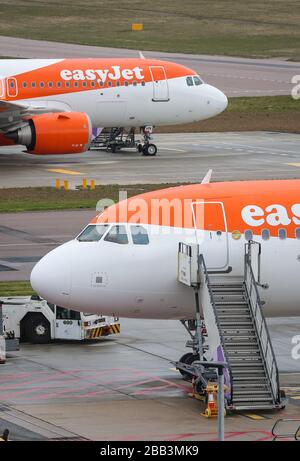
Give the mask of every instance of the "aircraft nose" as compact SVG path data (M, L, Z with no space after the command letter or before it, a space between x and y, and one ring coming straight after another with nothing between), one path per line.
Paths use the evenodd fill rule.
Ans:
M32 288L44 299L51 303L65 307L69 307L71 286L71 265L66 253L66 249L63 244L62 246L52 251L42 258L34 267L32 271L30 280Z
M220 90L210 85L207 85L207 103L211 105L215 116L221 113L227 108L228 104L228 100L225 94Z

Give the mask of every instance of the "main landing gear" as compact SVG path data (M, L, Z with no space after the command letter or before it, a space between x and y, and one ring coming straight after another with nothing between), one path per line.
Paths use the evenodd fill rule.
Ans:
M157 148L155 144L151 142L152 138L153 126L146 126L141 128L142 140L135 140L135 127L126 130L122 127L108 128L104 128L93 140L90 146L90 150L106 150L115 153L121 150L121 149L134 148L144 156L155 156L157 153Z

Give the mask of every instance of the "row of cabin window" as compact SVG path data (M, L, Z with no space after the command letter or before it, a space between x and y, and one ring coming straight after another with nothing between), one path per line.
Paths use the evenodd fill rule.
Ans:
M89 225L77 238L79 242L93 242L101 240L101 239L107 231L109 226L107 225ZM122 225L113 225L103 240L110 242L120 244L128 244L129 242L126 226ZM138 245L149 245L149 239L147 231L142 225L132 225L130 228L131 236L133 244ZM287 238L287 233L286 229L282 228L278 230L278 235L279 239L283 240ZM261 233L262 240L269 240L270 236L270 231L267 229L263 229ZM244 234L246 240L249 241L253 239L253 232L250 230L246 230ZM300 228L295 228L295 237L300 240ZM216 234L220 235L223 233L219 231Z
M74 88L82 87L88 87L89 84L91 88L92 87L96 87L98 82L92 81L77 81L69 82L71 81L62 82L60 81L55 83L53 82L46 82L48 83L42 82L37 83L35 82L28 83L26 82L22 82L22 88L26 89L27 87L36 88L39 86L41 88L49 87L47 88L55 88L53 87L61 88L64 86L70 88L72 83ZM125 81L124 86L128 87L128 85L137 86L140 82L141 86L145 86L145 81L139 82L134 81L132 82ZM121 82L116 80L115 85L117 87L121 87ZM104 87L105 83L101 81L98 84L99 87ZM114 86L112 81L108 81L107 84L110 87ZM16 85L11 81L10 86L12 89Z
M100 241L106 232L106 234L103 240L113 243L122 244L128 244L129 242L127 231L125 225L114 225L110 228L109 232L107 232L108 229L109 225L90 225L76 238L80 242L93 242ZM149 245L149 239L147 231L143 226L137 225L130 226L130 230L132 241L134 245Z
M282 228L281 227L278 231L278 235L279 239L283 240L287 238L287 233L286 229ZM270 236L270 231L267 229L263 229L261 232L261 236L263 240L269 240ZM245 234L245 239L248 241L253 239L253 232L250 230L246 230L244 236ZM300 239L300 228L296 228L295 231L295 238Z

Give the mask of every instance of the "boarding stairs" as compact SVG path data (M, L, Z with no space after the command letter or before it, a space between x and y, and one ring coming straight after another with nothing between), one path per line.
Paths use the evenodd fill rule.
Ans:
M234 410L250 410L279 408L283 406L279 384L279 377L276 359L263 311L263 303L260 297L258 287L269 288L260 283L260 261L261 249L260 245L252 241L245 245L244 264L244 274L240 277L233 277L211 273L207 269L203 255L199 256L200 284L200 299L207 305L203 307L205 320L205 311L210 311L209 320L213 325L213 329L209 328L207 320L205 322L208 328L208 338L210 329L215 338L215 344L219 343L219 347L228 366L228 381L227 406Z
M223 362L228 364L224 374L226 387L225 394L227 410L267 410L283 408L286 402L284 395L280 390L278 369L274 352L263 310L264 303L259 295L269 288L268 284L261 284L261 244L250 240L245 246L244 259L244 270L242 274L236 275L231 267L223 271L208 269L206 263L204 255L199 253L199 247L180 243L179 248L179 281L193 288L195 292L196 310L196 317L198 325L202 322L205 326L205 336L201 337L201 329L198 328L191 341L187 341L187 346L192 347L195 359L192 363L176 362L176 367L185 376L189 376L199 389L203 389L212 378L205 371L201 365L202 361Z
M123 148L135 148L137 144L135 140L135 134L134 129L131 129L127 132L124 131L124 128L120 127L115 127L113 128L103 128L101 132L93 139L90 146L90 150L100 150L105 149L114 152L114 153Z

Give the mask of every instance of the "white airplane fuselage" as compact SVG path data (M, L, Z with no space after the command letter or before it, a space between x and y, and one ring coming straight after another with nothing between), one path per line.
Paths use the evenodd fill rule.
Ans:
M0 65L0 145L6 145L13 141L18 144L24 144L30 153L41 154L82 152L91 141L90 127L137 127L181 124L199 121L216 116L226 109L228 101L223 92L212 86L203 82L193 70L171 62L142 59L79 59L31 60L1 60ZM47 140L46 135L50 133L58 138L65 130L66 137L60 141L58 146L52 144L52 139ZM67 117L62 117L58 120L55 114L67 114ZM66 138L73 135L73 143ZM75 124L79 116L79 125Z
M300 314L299 288L300 266L300 208L299 181L260 181L187 186L162 191L162 197L175 197L179 194L207 212L205 226L199 225L178 226L149 222L148 213L141 224L150 239L147 245L134 244L132 232L137 221L131 219L110 221L105 210L90 226L108 224L100 241L80 241L80 237L57 248L44 257L33 269L31 283L41 296L54 303L75 309L124 317L174 319L186 319L195 317L194 294L192 290L178 282L177 273L178 242L198 243L210 271L225 271L227 278L241 276L244 269L244 254L247 233L251 232L251 238L262 245L261 266L261 282L268 285L267 289L260 288L261 297L265 303L263 308L266 316L296 316ZM128 242L122 245L107 238L115 225L125 226ZM155 201L159 192L145 194L148 203L152 194ZM198 202L196 197L201 197L205 201Z

